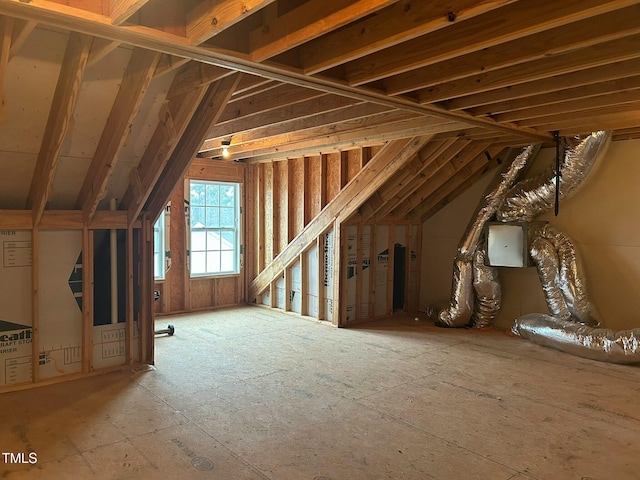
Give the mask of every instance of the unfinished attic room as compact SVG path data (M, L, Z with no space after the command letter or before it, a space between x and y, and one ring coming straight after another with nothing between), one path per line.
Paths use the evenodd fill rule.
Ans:
M640 473L640 0L0 0L0 479L438 480L635 480Z

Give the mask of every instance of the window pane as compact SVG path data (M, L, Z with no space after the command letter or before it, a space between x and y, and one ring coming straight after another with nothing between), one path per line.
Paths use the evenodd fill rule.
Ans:
M235 271L235 253L232 251L221 251L221 271L228 272Z
M232 207L235 206L235 185L230 185L228 186L221 186L221 192L220 205Z
M219 206L219 189L220 189L219 185L215 185L207 184L206 187L206 206Z
M192 228L204 228L205 224L205 207L191 207L191 219L190 223Z
M215 231L211 230L207 231L207 249L208 251L217 250L215 251L220 250L220 235L219 231L215 230Z
M207 228L215 228L220 226L219 217L219 209L216 207L207 207L206 212L206 224Z
M207 273L220 273L220 253L217 251L213 252L207 252Z
M206 254L203 252L195 252L191 251L191 274L202 274L207 272L205 270L206 266Z
M206 242L206 235L205 231L192 231L191 240L191 251L204 251L207 249Z
M205 205L205 185L201 183L191 182L190 185L190 199L191 205Z
M161 267L161 258L160 254L156 252L155 254L154 252L154 277L157 278L161 277L162 270Z
M231 228L235 227L234 208L220 208L220 226L223 228Z
M226 230L221 232L221 250L235 250L235 232Z

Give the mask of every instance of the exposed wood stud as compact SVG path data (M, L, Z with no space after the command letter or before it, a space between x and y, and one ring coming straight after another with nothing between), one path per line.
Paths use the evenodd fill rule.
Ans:
M125 344L126 348L125 355L127 364L132 364L134 361L133 354L134 332L134 258L133 246L134 248L133 235L133 228L129 227L126 231L126 294L125 298L126 308Z
M32 231L32 239L31 243L32 255L32 337L32 382L37 383L40 379L40 367L39 363L40 345L40 332L39 323L40 316L39 299L39 250L40 246L39 237L39 230L36 226Z
M93 232L84 225L83 232L83 248L82 252L83 258L83 269L82 286L83 290L82 303L82 369L84 373L90 373L93 369L93 338L92 334L93 330L93 316L94 312L93 307L94 276L93 259L94 255Z
M340 190L348 183L348 166L349 164L348 151L340 151L340 170L339 178Z
M365 168L361 170L354 180L338 193L334 199L322 210L284 250L276 261L272 261L254 280L250 286L248 300L250 301L263 291L273 279L278 275L303 251L308 247L315 238L328 230L335 221L343 221L350 217L364 201L399 169L403 167L413 154L423 146L425 142L424 137L401 140L388 143Z
M386 292L380 292L381 294L386 295L386 304L387 308L386 315L388 316L393 315L394 309L393 310L394 289L395 285L394 281L395 255L395 223L390 223L388 227L388 250L387 279Z
M301 309L300 314L305 316L309 315L308 299L309 285L309 276L307 272L308 264L306 256L307 256L307 252L301 252L299 259L300 270L301 280L301 289L300 293L301 297Z
M286 237L288 243L294 238L297 233L295 227L295 214L296 210L295 201L295 192L296 188L300 188L295 184L294 177L294 171L295 161L293 160L286 161L287 175L287 208L284 213L287 218L287 233Z

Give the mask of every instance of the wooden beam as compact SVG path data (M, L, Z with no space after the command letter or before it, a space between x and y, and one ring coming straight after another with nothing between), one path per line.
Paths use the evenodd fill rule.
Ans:
M567 114L589 111L598 108L631 103L640 101L640 77L632 77L636 83L636 88L631 90L621 90L611 91L605 94L589 98L588 102L581 98L562 101L558 101L552 104L547 104L539 105L512 111L495 116L501 121L516 122L527 124L535 124L539 122L538 120L532 120L552 115Z
M416 92L419 101L426 103L437 102L500 88L511 88L515 85L552 77L564 74L633 59L640 57L640 35L632 36L595 45L585 49L548 58L544 58L527 63L526 69L519 65L504 68L483 74L479 74L466 78L464 82L456 81L444 83Z
M122 199L121 206L128 211L129 223L135 222L140 214L144 205L148 198L177 145L178 140L188 125L189 120L193 115L205 92L205 87L198 87L188 94L174 98L170 98L161 113L161 118L141 159L135 175L140 178L140 185L130 184Z
M114 50L121 45L119 42L117 42L100 38L95 38L92 45L87 64L88 68L89 67L95 64L105 57Z
M539 141L547 141L551 139L551 134L519 129L510 125L502 125L489 119L473 117L463 112L451 112L440 106L434 105L422 105L412 99L401 97L390 97L377 91L349 86L338 80L319 77L313 77L294 70L270 64L259 64L238 54L232 54L226 50L187 45L180 37L142 27L131 27L123 28L109 24L103 16L92 14L62 5L51 2L33 2L25 3L20 0L3 0L0 4L0 14L27 19L64 29L83 32L87 34L202 62L287 83L311 88L381 105L402 109L423 115L436 115L445 119L463 121L471 125L480 126L499 132L514 133L528 139Z
M9 58L14 57L20 50L37 25L37 23L33 21L23 20L15 20L14 24L13 33Z
M226 136L233 135L234 144L241 144L278 135L291 134L298 131L351 121L390 111L387 107L363 103L355 104L355 100L328 95L324 95L312 100L291 105L263 114L258 114L247 118L243 117L237 120L231 121L212 129L208 133L208 138L203 144L200 152L208 152L219 149L221 140Z
M479 157L463 168L457 174L435 191L431 198L418 208L411 213L412 216L419 218L421 222L425 221L438 211L456 198L487 174L495 170L497 164L493 162L488 163ZM513 157L510 158L505 154L503 161L511 160Z
M325 0L309 0L298 7L280 16L273 19L252 32L249 37L250 47L250 56L253 61L260 62L334 30L352 21L370 14L395 2L397 0L333 0L329 3Z
M303 230L287 246L274 261L267 265L251 284L249 288L247 301L251 301L264 291L275 278L297 258L300 253L307 249L316 238L324 233L333 225L334 221L343 221L356 211L361 204L389 178L399 169L403 167L416 151L422 147L425 142L422 137L389 142L358 174L345 188L341 190Z
M216 122L227 103L240 78L241 74L234 74L210 85L201 102L180 139L162 176L154 188L147 202L149 212L154 220L158 216L168 201L177 183L182 179L192 160L196 155L210 125Z
M483 161L488 164L487 157L482 153L489 148L489 144L481 142L472 142L453 155L443 159L443 163L433 168L425 181L409 195L405 196L400 204L393 209L392 214L396 217L402 217L406 215L413 209L419 207L422 202L426 201L439 186L444 184L458 172L471 162L475 160L480 163ZM491 156L498 153L501 148L496 151L496 149L488 150Z
M39 225L43 229L82 229L85 225L83 222L82 211L78 210L45 210L43 214ZM30 230L34 228L33 215L31 210L0 210L0 229ZM88 229L108 229L112 228L123 229L127 228L127 224L126 212L119 212L101 211L96 214ZM137 229L139 225L134 224Z
M10 58L10 54L14 25L14 19L9 17L1 17L0 20L0 124L4 123L8 117L4 86L7 67Z
M490 114L499 118L504 114L506 119L512 113L517 116L518 111L547 106L569 101L573 102L582 99L587 99L633 90L640 88L640 75L616 79L577 87L569 88L547 93L486 105L476 109L481 114L487 114L487 110L490 110Z
M156 78L172 72L178 69L183 66L190 61L188 58L175 57L171 55L167 54L162 54L155 71L154 76Z
M543 58L567 53L571 54L578 49L592 46L596 44L640 33L640 25L636 20L640 14L640 5L633 6L571 24L571 29L563 26L554 29L504 43L446 61L423 67L384 80L384 90L387 94L396 95L479 74Z
M136 115L148 88L160 56L160 53L135 48L131 55L124 77L108 118L78 197L76 204L77 208L82 208L86 222L91 222L100 201L104 198L109 180L118 160L119 153L126 142Z
M39 272L40 268L39 255L40 247L39 230L36 226L32 231L31 252L32 296L32 317L31 321L32 329L32 379L33 383L37 383L40 379L40 367L39 363L40 345L40 307L39 302L40 281L40 276Z
M329 127L299 134L293 134L289 137L291 142L286 144L286 136L280 137L280 143L275 139L266 139L262 146L259 142L230 148L230 152L237 158L252 157L247 160L252 163L287 158L296 158L306 155L314 155L337 152L341 150L350 149L363 145L383 143L387 141L421 135L428 135L464 129L467 125L453 122L443 123L442 119L421 117L389 123L383 121L383 117L379 116L375 119L367 119L363 121L336 125L334 129ZM333 134L323 134L324 130L330 133L333 129ZM257 147L250 149L246 147Z
M305 73L314 74L327 69L362 57L451 25L450 13L455 11L456 21L466 20L510 3L514 0L497 1L493 0L457 0L445 3L414 0L396 3L360 21L353 23L305 44L300 47L300 63Z
M352 85L361 85L415 69L427 65L447 60L502 43L612 11L636 3L635 1L597 0L566 0L560 3L553 0L520 0L477 18L470 22L457 22L445 29L420 37L350 63L345 66L346 80Z
M186 30L189 43L196 45L202 43L226 29L245 19L250 15L275 1L276 0L246 0L239 2L236 0L206 0L199 3L192 9L187 14L186 18L187 26Z
M67 134L72 128L75 105L78 97L92 42L91 38L81 34L71 33L69 37L50 111L49 116L36 162L27 202L27 208L33 211L34 226L38 225L45 209L55 176L63 143Z
M387 216L398 202L404 197L410 194L415 184L425 181L429 176L423 172L433 163L442 164L446 162L468 144L468 140L451 138L440 141L429 142L409 163L406 168L399 172L379 189L376 196L371 198L360 210L364 222L368 221L375 215L382 217Z
M109 14L111 21L114 25L120 25L126 21L130 17L144 6L149 0L109 0Z
M596 67L555 76L536 81L500 88L447 101L446 106L452 110L457 110L473 108L472 112L477 115L491 114L495 108L494 104L503 104L514 99L523 99L530 96L541 94L603 82L631 76L640 75L640 62L635 59Z

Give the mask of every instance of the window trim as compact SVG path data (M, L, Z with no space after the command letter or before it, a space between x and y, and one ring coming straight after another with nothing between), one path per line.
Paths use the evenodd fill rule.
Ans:
M163 208L162 212L154 224L154 281L159 282L166 280L165 247L165 230L166 226L165 219L165 209ZM160 275L156 276L156 258L156 254L159 254ZM155 241L156 228L158 232L158 242Z
M242 248L241 227L242 223L241 218L242 213L241 206L241 182L196 179L190 178L188 182L189 207L188 244L187 258L188 256L189 279L196 279L237 276L241 274L242 262ZM233 186L235 190L234 198L235 202L234 207L234 227L206 227L194 229L198 231L206 232L210 230L219 231L229 231L234 233L235 239L235 244L233 249L234 257L234 269L229 271L219 272L213 272L193 273L193 252L192 243L194 228L192 227L191 222L194 207L203 207L200 205L194 205L192 201L191 190L194 184L212 185L225 186L223 187ZM206 219L206 207L219 208L222 206L218 205L204 205ZM197 250L206 254L207 250Z

